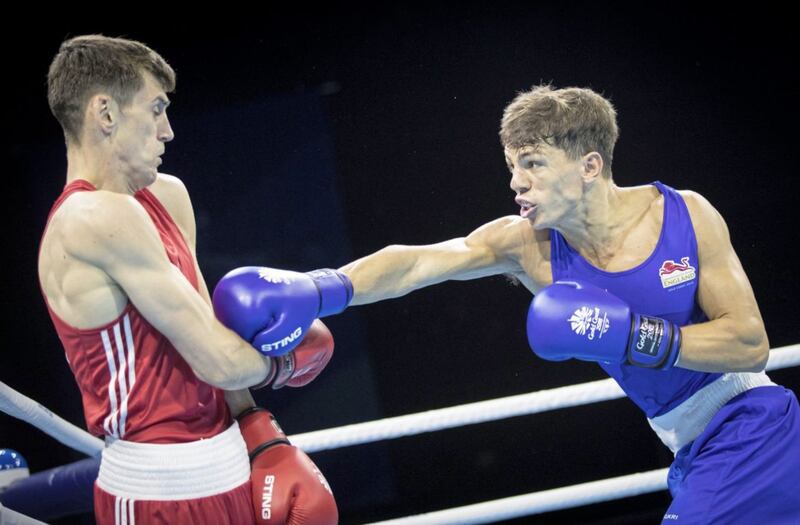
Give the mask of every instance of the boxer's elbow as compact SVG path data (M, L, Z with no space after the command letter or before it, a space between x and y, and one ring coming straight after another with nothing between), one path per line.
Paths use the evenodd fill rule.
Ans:
M754 317L740 324L741 329L738 335L739 344L742 346L744 356L743 371L752 372L760 372L765 369L769 358L770 347L768 338L763 323L760 319Z
M750 355L750 368L746 371L755 372L761 372L765 369L769 359L769 350L770 352L769 343L764 336L764 341L756 346L752 346L748 351Z
M756 363L754 369L755 372L760 372L765 370L768 363L769 357L769 347L767 346L760 350L756 359Z
M214 365L205 370L195 371L200 379L215 387L227 390L235 390L244 389L257 384L264 380L269 371L270 362L262 357L259 353L252 348L248 346L222 353Z
M226 372L223 383L220 387L226 390L233 390L244 389L261 383L266 377L269 371L271 364L271 360L266 358L248 345L239 349L222 372Z
M195 366L193 370L196 376L202 381L216 388L221 388L226 390L230 389L228 386L231 381L231 376L225 368L217 365L203 369Z

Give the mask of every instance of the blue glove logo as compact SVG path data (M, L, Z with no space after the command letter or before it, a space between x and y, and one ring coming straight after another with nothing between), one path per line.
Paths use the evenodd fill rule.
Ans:
M303 335L302 327L297 327L291 334L273 343L263 343L261 346L261 352L265 354L279 350L286 347L295 341Z
M576 332L579 335L585 335L588 328L591 322L592 310L584 306L574 312L572 316L569 320L572 330Z
M588 340L594 340L595 336L599 338L609 330L610 322L606 313L601 314L600 309L596 307L594 309L584 306L574 312L568 321L570 322L572 330L579 335L587 335Z
M262 268L258 270L258 277L270 283L275 284L282 284L289 285L295 281L283 272L278 271L268 268Z

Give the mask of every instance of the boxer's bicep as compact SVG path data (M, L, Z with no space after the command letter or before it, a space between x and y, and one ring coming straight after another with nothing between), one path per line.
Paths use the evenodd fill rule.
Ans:
M735 330L740 331L743 339L759 340L766 335L761 314L752 287L740 261L732 245L728 228L722 216L706 199L694 192L687 192L684 196L694 226L698 249L699 277L697 297L699 305L710 320L726 318L731 320Z
M498 258L491 248L484 244L466 237L453 239L432 245L413 247L408 247L414 251L415 263L411 273L411 280L419 286L426 286L449 280L470 280L506 272L504 261Z
M522 249L518 222L512 217L504 217L482 225L467 236L424 247L421 255L418 260L417 270L426 276L434 274L439 281L450 280L469 280L493 275L520 271L519 259L518 255Z
M400 283L402 289L416 289L450 280L469 280L498 274L507 273L520 269L508 252L507 247L516 237L505 219L499 219L479 227L466 237L456 238L434 244L419 246L408 246L396 245L383 249L387 257L387 266L392 267L391 258L404 259L410 268L402 274Z
M145 319L168 339L201 379L215 386L222 386L237 373L236 358L246 347L238 337L215 319L211 308L197 292L177 267L170 263L154 226L144 210L129 197L106 194L105 201L70 221L73 228L69 250L72 255L99 268L118 284Z

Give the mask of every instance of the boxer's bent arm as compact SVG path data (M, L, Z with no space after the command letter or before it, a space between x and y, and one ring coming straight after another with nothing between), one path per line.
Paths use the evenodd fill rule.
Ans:
M256 405L249 388L242 388L237 386L235 390L227 389L224 392L224 397L232 415L235 417L243 411ZM196 264L195 268L198 276L201 295L208 306L213 309L209 292L206 284L198 265ZM272 360L261 358L267 369L272 366ZM194 247L192 245L192 253L196 254Z
M226 402L234 418L243 411L256 405L249 388L233 387L237 390L226 389L224 392ZM205 280L196 262L195 267L199 282L200 291L201 295L208 306L213 310L211 299ZM261 358L269 373L269 367L273 366L271 359L265 358ZM196 251L192 243L192 252L196 260Z
M217 321L211 308L177 268L169 262L158 234L148 215L132 197L106 192L93 192L80 207L74 209L67 221L69 228L65 236L65 244L70 254L103 270L118 284L148 322L165 335L198 376L211 385L226 389L244 388L259 383L267 374L267 365L255 349Z
M698 245L699 270L698 303L710 321L681 328L682 336L681 354L677 366L700 371L714 372L759 371L764 370L769 354L769 344L763 321L750 283L731 243L728 229L723 218L706 199L694 192L681 192L689 210L696 234Z
M195 263L195 271L198 278L199 290L201 296L208 306L213 309L209 291L204 277L200 268L196 252L196 222L188 192L182 182L177 178L169 177L176 192L175 204L176 208L173 217L185 233L185 240L193 256ZM224 396L231 413L235 417L247 409L256 406L255 402L249 389L244 388L235 390L224 390ZM265 363L268 367L273 365L270 359L265 359Z
M522 247L521 225L517 217L504 217L483 225L466 237L453 239L432 245L420 246L392 245L340 268L353 282L354 294L351 305L364 304L402 296L414 290L449 280L469 280L491 275L520 271L519 257Z
M248 388L239 388L235 390L225 390L224 394L226 402L233 416L235 417L246 409L256 406L254 399ZM209 292L204 278L196 261L195 267L199 282L200 292L204 300L213 311L213 308ZM268 369L272 366L272 360L261 358ZM196 251L194 245L194 241L191 241L191 250L197 262Z

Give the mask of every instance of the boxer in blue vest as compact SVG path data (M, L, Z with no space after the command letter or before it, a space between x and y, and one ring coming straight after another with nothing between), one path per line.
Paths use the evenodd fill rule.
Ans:
M764 372L770 345L751 285L731 244L725 221L713 206L697 192L674 189L658 181L635 187L618 187L612 179L612 156L618 133L615 109L607 99L589 89L540 86L517 96L504 111L500 135L520 214L491 221L464 237L426 246L389 246L339 269L305 274L263 268L237 269L219 283L213 299L220 318L248 319L248 335L264 350L293 344L288 335L309 325L314 317L339 312L347 306L393 298L447 280L463 280L510 273L535 295L529 310L527 331L532 350L540 357L551 360L579 359L597 362L644 412L652 428L675 455L668 481L673 500L663 519L666 524L800 523L800 408L793 392L773 383Z

